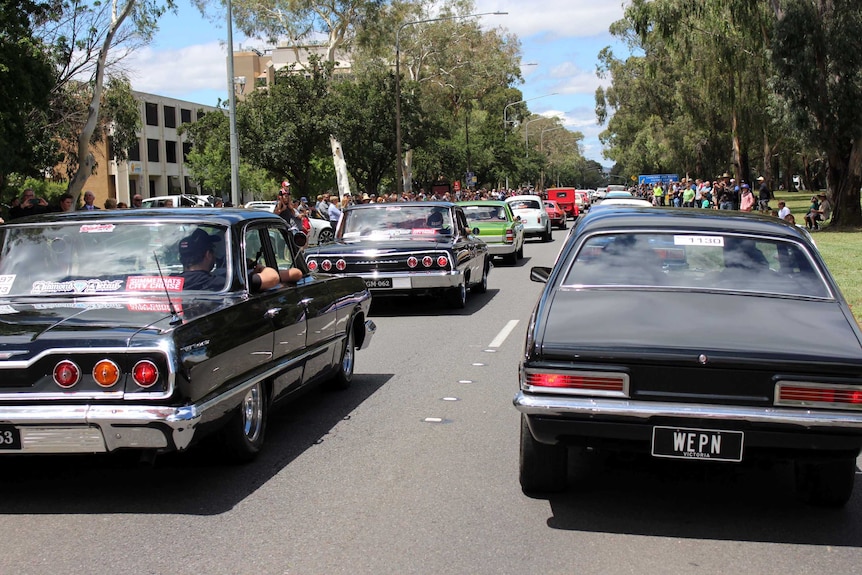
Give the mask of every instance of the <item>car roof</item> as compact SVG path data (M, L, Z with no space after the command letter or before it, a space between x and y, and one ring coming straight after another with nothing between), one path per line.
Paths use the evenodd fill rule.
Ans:
M17 225L48 224L66 224L77 221L92 223L111 221L135 221L139 220L156 221L186 221L205 222L217 225L232 226L248 220L265 220L284 221L280 216L260 210L235 208L217 208L199 207L197 208L148 208L105 210L80 210L73 212L59 212L44 214L16 219L6 223L5 227L12 227Z
M501 206L506 204L506 202L499 200L465 200L463 201L459 201L457 205L474 205L478 206L485 205L497 206Z
M517 195L511 196L506 198L506 202L516 201L531 200L542 200L541 196L535 195Z
M805 231L794 225L772 216L724 210L707 210L695 208L668 208L621 206L609 206L602 210L590 211L580 220L579 233L615 230L622 228L642 228L664 230L684 229L689 230L693 228L703 231L712 231L720 233L737 233L745 235L767 235L778 236L811 242Z
M452 208L458 205L454 202L440 201L407 201L405 202L390 202L367 204L360 204L349 206L345 209L351 211L361 209L374 209L383 207L400 206L419 206Z

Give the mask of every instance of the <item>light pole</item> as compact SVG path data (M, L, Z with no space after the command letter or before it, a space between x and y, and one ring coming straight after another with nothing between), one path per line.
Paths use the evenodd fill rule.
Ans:
M504 130L510 121L507 118L507 111L509 107L522 103L554 95L558 95L558 93L551 93L543 95L521 100L507 104L504 108L503 120L503 124Z
M401 32L405 27L419 24L450 20L462 19L487 15L507 15L508 12L498 12L476 13L477 14L445 16L407 22L400 24L396 31L395 78L396 106L396 151L398 167L397 172L397 182L396 191L400 195L404 192L404 173L401 128L401 99L400 76L400 36Z
M234 71L234 60L232 34L232 5L231 0L227 0L226 4L227 18L228 70L229 112L230 163L231 167L231 201L233 206L238 206L240 202L239 159L239 149L236 122L236 93Z
M548 118L541 116L536 118L535 118L524 123L525 137L525 158L528 157L528 132L529 124L536 121L542 120Z

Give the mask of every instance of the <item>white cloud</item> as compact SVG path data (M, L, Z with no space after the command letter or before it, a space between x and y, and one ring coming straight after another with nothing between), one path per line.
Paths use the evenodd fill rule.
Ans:
M585 37L607 34L609 25L623 16L623 0L533 0L529 3L513 0L479 0L476 4L476 12L488 12L501 11L508 12L508 16L487 16L482 22L488 26L502 26L521 37L546 36L549 41L560 38Z
M157 50L149 47L136 51L124 64L128 68L133 89L144 92L182 98L188 93L193 92L210 90L227 93L226 47L220 41L211 42L178 48Z

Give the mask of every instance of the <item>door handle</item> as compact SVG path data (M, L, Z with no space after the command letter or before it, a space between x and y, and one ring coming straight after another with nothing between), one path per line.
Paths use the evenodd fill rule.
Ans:
M298 302L304 306L306 306L312 302L314 298L305 298L299 301L301 302Z
M265 313L265 317L271 319L278 315L281 311L281 309L279 308L269 308Z

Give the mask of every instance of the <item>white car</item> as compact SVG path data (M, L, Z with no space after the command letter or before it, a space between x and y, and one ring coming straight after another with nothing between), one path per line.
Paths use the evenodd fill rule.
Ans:
M525 236L540 236L544 242L551 241L551 221L544 207L541 197L534 195L519 195L510 197L505 200L509 205L516 217L520 217L524 230Z
M328 243L334 240L334 234L329 221L315 216L313 211L309 218L311 226L308 235L308 240L307 245L315 245ZM275 201L251 201L244 204L244 208L274 212L277 202Z
M627 198L618 198L607 198L601 201L597 206L603 206L607 207L612 206L627 206L648 207L652 207L653 205L650 201L643 199L631 197Z
M179 195L175 195L157 196L143 199L141 208L150 208L165 207L169 199L171 202L171 207L211 207L215 205L215 197L210 195L200 195L183 194Z

